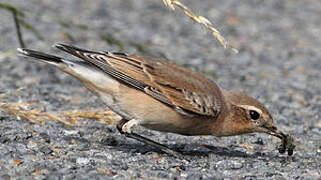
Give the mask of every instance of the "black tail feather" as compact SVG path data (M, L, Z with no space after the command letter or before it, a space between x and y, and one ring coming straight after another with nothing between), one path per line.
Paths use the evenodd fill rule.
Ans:
M73 55L82 59L84 58L83 53L88 53L99 54L104 55L104 53L93 51L88 50L79 48L74 46L60 43L56 44L53 46L61 50Z
M41 52L28 49L20 48L17 49L20 54L24 56L32 57L37 59L41 59L47 61L56 63L60 63L63 62L61 57L55 56Z

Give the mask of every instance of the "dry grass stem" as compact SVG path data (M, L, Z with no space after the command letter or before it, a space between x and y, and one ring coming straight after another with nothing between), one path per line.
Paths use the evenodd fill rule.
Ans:
M27 119L33 122L43 122L43 119L41 119L41 113L40 109L36 109L28 110L29 105L16 102L17 103L1 103L0 106L1 109L9 113L9 114L18 116L18 117Z
M224 48L228 48L232 50L234 53L238 53L238 50L233 47L220 33L213 25L208 19L202 16L197 15L194 13L187 7L183 4L177 0L163 0L163 3L168 7L173 10L175 10L175 6L176 6L182 9L187 16L194 21L206 27L219 42Z
M0 103L0 108L5 111L12 115L14 115L20 118L24 118L32 122L36 123L40 123L44 122L44 119L52 120L57 121L69 126L76 124L78 118L86 118L96 120L98 120L106 124L115 124L115 123L119 117L108 109L97 109L82 111L75 110L71 111L64 111L51 113L47 112L43 112L38 108L33 108L35 109L30 108L32 104L16 102L14 103Z
M43 40L43 38L40 32L36 30L37 29L25 21L23 20L24 14L24 12L20 9L11 4L7 3L0 3L0 9L4 9L10 11L12 14L16 32L20 46L20 47L24 48L25 46L24 40L23 39L23 35L21 29L21 27L23 27L29 30L33 33L34 33L37 38L41 40Z
M0 8L3 8L11 12L12 13L15 26L16 31L18 38L19 43L22 48L26 47L25 46L25 43L24 43L21 30L19 21L19 17L17 16L21 16L24 14L14 6L10 4L4 3L0 3Z
M38 101L33 101L26 103L19 102L9 103L4 103L2 99L12 93L18 97L23 88L18 89L5 92L7 93L0 94L0 110L6 111L6 112L19 118L24 118L32 122L37 123L41 123L45 120L52 120L57 121L69 126L73 125L77 123L77 119L82 118L86 118L100 121L106 124L116 124L116 122L120 117L116 114L109 110L108 108L104 109L97 109L81 111L75 110L71 111L51 112L42 112L41 108L37 107L37 108L34 107Z

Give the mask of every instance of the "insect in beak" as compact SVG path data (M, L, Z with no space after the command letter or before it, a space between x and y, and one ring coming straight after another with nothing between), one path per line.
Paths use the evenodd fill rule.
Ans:
M281 139L281 144L278 148L279 153L283 154L284 153L285 153L287 149L287 151L289 156L291 156L293 153L294 148L295 150L295 145L293 143L294 140L293 139L289 134L285 134L279 130L274 126L269 127L265 126L264 127L267 131L266 133L279 138Z

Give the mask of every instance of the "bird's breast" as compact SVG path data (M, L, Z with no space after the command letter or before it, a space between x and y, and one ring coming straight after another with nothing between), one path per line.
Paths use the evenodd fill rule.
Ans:
M210 131L206 125L209 123L209 120L201 117L192 117L183 115L174 110L175 109L159 101L139 90L126 86L108 75L100 74L94 74L96 78L84 79L81 80L87 88L93 92L113 111L128 120L135 119L139 120L140 125L149 129L165 132L169 132L186 135L205 135L210 134Z

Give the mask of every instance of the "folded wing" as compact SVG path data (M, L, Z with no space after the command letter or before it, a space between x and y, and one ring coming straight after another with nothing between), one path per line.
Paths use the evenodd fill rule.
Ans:
M132 55L127 55L122 53L100 52L89 51L68 45L61 44L57 44L56 47L62 50L89 62L106 73L128 85L138 89L158 100L172 107L180 113L187 115L203 115L216 117L219 113L222 106L222 94L220 90L214 82L199 74L186 69L175 64L163 58L155 58Z

